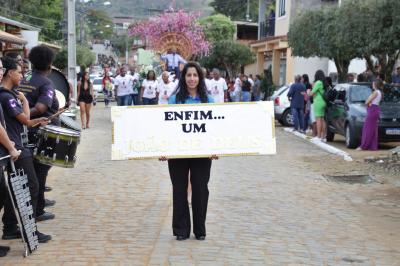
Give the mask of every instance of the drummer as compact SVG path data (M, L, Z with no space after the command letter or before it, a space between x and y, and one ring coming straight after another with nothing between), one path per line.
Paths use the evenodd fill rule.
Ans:
M32 48L29 55L29 59L32 65L32 75L27 79L23 80L18 89L24 93L29 103L31 118L32 119L40 117L49 117L57 112L59 108L59 104L56 95L54 86L51 80L46 77L51 71L54 58L54 54L52 50L46 46L40 45ZM39 184L39 193L36 213L37 213L36 221L41 221L54 219L55 215L49 212L46 212L44 208L55 205L55 201L45 199L44 195L47 175L51 167L34 160L34 165ZM36 135L38 128L37 127L29 129L29 143L36 144ZM60 120L57 118L51 120L52 125L60 126Z
M31 152L22 144L23 125L30 127L37 124L48 124L48 119L43 117L35 119L30 119L29 103L25 96L21 93L15 92L13 89L19 85L22 78L22 68L14 59L6 57L2 59L5 70L0 89L0 103L3 109L7 133L11 141L15 142L15 148L22 151L19 157L15 162L16 169L23 169L28 179L28 185L31 196L31 202L33 209L33 216L36 217L36 211L38 188L38 182L33 164L33 160ZM2 216L4 225L2 239L12 239L21 238L21 233L17 227L17 221L15 215ZM52 236L36 231L39 243L44 243L50 240ZM5 201L5 208L10 208L11 204L11 200Z

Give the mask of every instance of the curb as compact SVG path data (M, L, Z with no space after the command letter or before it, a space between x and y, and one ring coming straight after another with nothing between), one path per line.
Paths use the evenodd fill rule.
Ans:
M310 142L314 144L320 148L332 154L342 157L346 161L353 161L352 157L346 152L330 145L323 142L319 140L313 140L309 137L304 134L301 133L293 130L292 128L284 128L284 131L294 134L294 135Z

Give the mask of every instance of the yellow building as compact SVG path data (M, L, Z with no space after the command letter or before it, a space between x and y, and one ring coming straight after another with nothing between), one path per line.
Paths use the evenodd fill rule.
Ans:
M339 4L339 0L276 0L276 6L275 13L270 15L265 22L260 22L260 37L258 41L250 43L250 47L257 57L257 73L261 74L272 65L272 73L274 85L281 85L293 82L295 74L308 74L311 78L317 69L323 69L327 74L329 67L329 59L325 58L305 58L293 57L288 42L287 34L289 30L290 24L294 19L298 13L304 10L319 8L325 5Z

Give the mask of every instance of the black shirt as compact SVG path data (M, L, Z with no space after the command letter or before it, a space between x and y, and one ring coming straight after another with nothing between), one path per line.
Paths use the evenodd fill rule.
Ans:
M49 79L43 75L36 71L33 71L31 76L29 76L21 82L18 90L24 93L29 103L29 107L32 108L37 104L35 103L40 103L48 107L46 112L38 116L31 117L31 119L42 117L48 117L56 113L59 109L59 104L56 95L53 82Z
M6 129L5 120L3 110L0 103L0 122L1 126ZM3 157L8 155L9 153L7 149L2 145L0 143L0 157ZM5 166L7 164L8 160L4 160L0 161L0 166ZM0 174L0 181L1 179L1 172Z
M14 93L3 88L0 88L0 103L2 107L4 115L7 133L11 141L15 142L15 147L17 150L21 150L21 154L19 157L21 159L32 156L29 149L25 148L22 144L21 134L24 132L23 128L23 124L18 121L16 117L23 112L22 106Z

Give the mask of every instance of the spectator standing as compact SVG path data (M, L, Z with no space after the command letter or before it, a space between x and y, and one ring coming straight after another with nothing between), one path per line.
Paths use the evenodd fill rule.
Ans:
M373 82L373 92L368 98L365 103L367 106L367 116L363 127L362 134L362 139L360 147L357 148L357 150L374 150L372 151L378 150L378 122L380 115L380 109L379 105L382 98L382 94L381 90L383 89L384 85L383 80L378 79Z
M295 78L295 83L291 85L291 86L287 95L291 103L290 104L291 112L293 117L294 125L294 129L297 131L304 132L304 96L306 93L306 89L305 85L301 82L302 77L298 74Z
M252 90L253 100L256 101L260 101L261 89L261 77L260 75L256 75L256 80L255 78L254 85Z
M234 83L234 88L231 92L230 90L230 97L232 102L239 102L241 97L241 90L242 84L241 77L239 76L237 76Z
M212 80L208 78L208 73L207 69L203 67L202 69L204 77L206 87L208 95L209 94L211 94L212 90L211 81Z
M400 65L398 68L397 66L396 72L397 73L393 74L392 78L392 82L393 86L398 87L400 87Z
M212 72L213 74L213 78L210 83L211 87L211 94L214 100L214 102L219 103L223 103L227 97L227 84L224 78L220 77L220 71L216 68L214 68Z
M247 75L243 75L242 80L242 102L250 102L251 100L251 84L249 80L248 79Z
M317 70L315 74L314 84L313 88L311 92L311 96L313 96L313 109L316 120L317 131L317 135L316 139L326 142L326 130L325 113L327 105L323 97L325 90L328 86L326 83L325 73L321 70Z
M313 134L313 136L316 136L316 123L314 114L313 109L313 97L308 95L312 92L312 87L309 81L309 77L307 74L303 74L302 78L302 82L304 85L306 89L306 94L304 98L305 100L305 106L304 111L305 109L304 124L303 131L307 131L309 127L310 126L311 126Z

